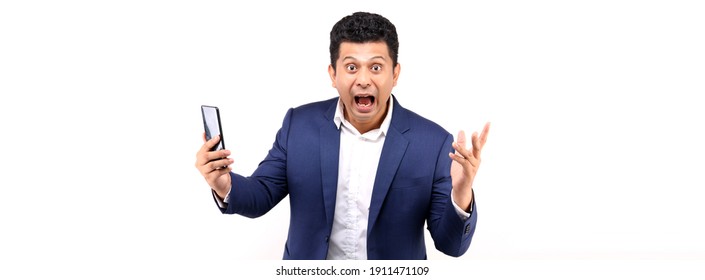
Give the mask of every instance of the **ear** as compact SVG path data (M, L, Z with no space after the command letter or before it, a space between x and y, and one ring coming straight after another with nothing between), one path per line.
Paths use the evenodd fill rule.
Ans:
M336 72L332 64L329 64L328 68L328 72L332 83L332 87L336 88Z
M400 63L396 63L398 64L394 67L393 74L393 86L395 86L397 85L397 81L400 73Z

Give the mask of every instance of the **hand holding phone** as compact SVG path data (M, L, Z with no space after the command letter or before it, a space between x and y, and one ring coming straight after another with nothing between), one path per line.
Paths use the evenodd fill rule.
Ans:
M204 144L196 155L196 166L200 173L206 180L214 192L222 199L230 192L231 184L231 178L229 173L232 169L228 166L233 163L232 159L226 158L231 154L225 148L219 111L218 107L212 106L202 105L201 108L206 140L209 140L220 135L218 143L210 147Z

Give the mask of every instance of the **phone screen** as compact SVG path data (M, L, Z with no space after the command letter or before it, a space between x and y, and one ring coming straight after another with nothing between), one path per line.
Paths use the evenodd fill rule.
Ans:
M212 106L202 105L201 108L206 138L208 140L220 134L220 139L219 143L212 148L211 151L215 151L219 150L224 149L224 139L222 133L222 129L220 121L220 116L218 107Z

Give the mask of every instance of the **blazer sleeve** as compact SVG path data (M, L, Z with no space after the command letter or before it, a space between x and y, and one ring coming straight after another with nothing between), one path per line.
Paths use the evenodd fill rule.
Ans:
M471 215L468 219L464 220L460 218L453 204L450 192L452 188L452 183L449 171L452 161L448 156L448 152L454 152L452 148L452 136L449 133L438 156L434 177L434 183L432 193L432 198L428 222L428 227L434 242L436 249L450 256L458 257L464 254L468 249L470 245L477 221L477 215L476 202L473 203L472 208Z
M265 214L280 202L288 194L287 177L287 144L290 128L291 118L293 109L289 109L284 119L282 126L277 133L272 147L265 158L251 176L247 177L231 172L231 190L227 207L220 210L225 214L239 214L251 218L255 218Z

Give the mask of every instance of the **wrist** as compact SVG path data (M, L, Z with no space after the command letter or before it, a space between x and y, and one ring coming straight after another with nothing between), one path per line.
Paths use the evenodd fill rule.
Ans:
M213 190L218 197L222 200L224 200L230 191L230 188L227 187L223 189L219 189L213 188Z
M452 198L456 205L461 208L467 211L469 210L473 197L473 195L472 188L468 188L467 190L463 191L458 191L454 189L452 193Z

